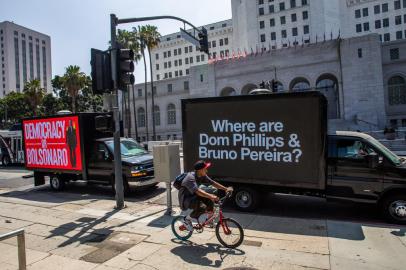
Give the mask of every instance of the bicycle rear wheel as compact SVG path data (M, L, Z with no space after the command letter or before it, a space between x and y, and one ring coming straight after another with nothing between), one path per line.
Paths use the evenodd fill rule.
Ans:
M185 216L177 216L172 220L171 227L173 234L180 240L184 241L189 239L193 233L193 231L188 231L184 224L184 220Z
M221 223L217 223L215 231L216 232L216 236L219 242L224 246L230 248L236 248L242 244L244 237L244 232L241 225L236 221L230 218L224 218Z

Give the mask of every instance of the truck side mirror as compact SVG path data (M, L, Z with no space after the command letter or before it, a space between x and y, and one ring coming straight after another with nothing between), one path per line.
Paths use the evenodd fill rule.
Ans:
M378 154L374 153L372 153L367 155L368 167L372 169L373 169L377 168L380 163Z

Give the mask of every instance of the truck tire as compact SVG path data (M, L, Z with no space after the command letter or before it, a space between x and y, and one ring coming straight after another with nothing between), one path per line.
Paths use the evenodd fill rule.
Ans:
M253 211L257 208L259 201L259 192L254 189L250 187L245 186L241 186L236 188L234 192L234 197L233 195L235 206L241 211L247 212L251 212Z
M10 166L11 164L11 160L9 156L3 156L2 159L2 165L5 166Z
M62 176L63 175L56 174L52 174L54 175L50 175L50 186L52 190L56 191L60 191L64 189L65 187L65 181Z
M388 221L392 223L405 225L406 223L406 194L395 194L390 196L389 196L383 200L382 204L382 208L383 214Z
M128 195L130 192L130 188L127 180L126 179L126 178L123 174L123 181L124 195ZM114 195L116 194L115 185L115 179L114 175L112 175L111 180L111 185L112 191Z

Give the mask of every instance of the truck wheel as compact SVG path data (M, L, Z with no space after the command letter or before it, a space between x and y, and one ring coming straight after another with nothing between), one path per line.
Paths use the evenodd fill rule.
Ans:
M55 174L50 176L50 183L51 189L53 189L55 191L59 191L63 190L65 186L65 182L61 175L57 175Z
M6 156L2 157L2 162L3 166L9 166L11 164L11 160L9 156Z
M382 204L383 209L383 213L385 217L389 222L399 224L406 224L406 195L404 194L396 194L384 199L384 200Z
M242 211L246 212L250 212L254 211L257 207L259 200L259 194L255 189L248 187L246 187L242 186L237 188L234 193L234 202L237 208Z
M130 189L129 186L128 181L127 181L125 176L123 176L123 181L124 195L128 195L130 193ZM111 185L112 191L114 195L116 194L115 185L115 179L114 174L111 179Z

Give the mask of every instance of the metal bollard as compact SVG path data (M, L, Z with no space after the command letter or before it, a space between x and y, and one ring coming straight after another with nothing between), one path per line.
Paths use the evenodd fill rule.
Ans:
M19 266L19 270L26 270L26 259L25 240L25 234L24 229L20 229L20 230L13 231L2 235L0 235L0 241L4 240L17 236L18 256Z

